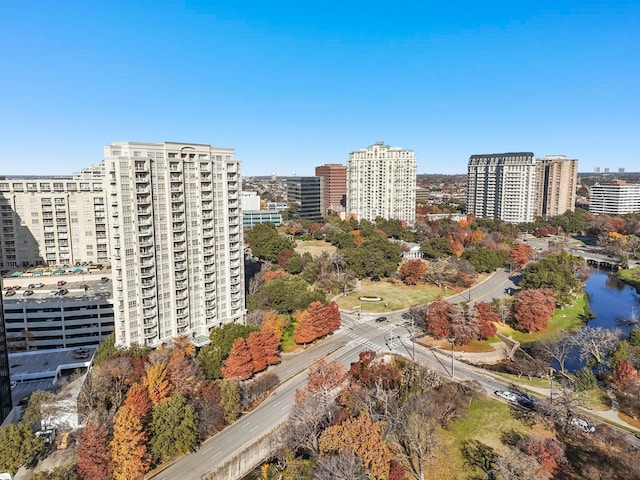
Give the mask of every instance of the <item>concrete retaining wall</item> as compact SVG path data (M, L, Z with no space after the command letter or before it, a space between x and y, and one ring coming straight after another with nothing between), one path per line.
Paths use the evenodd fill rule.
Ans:
M237 480L241 479L275 453L278 447L278 437L285 424L284 421L272 430L248 444L231 459L208 472L208 473L202 476L202 480Z

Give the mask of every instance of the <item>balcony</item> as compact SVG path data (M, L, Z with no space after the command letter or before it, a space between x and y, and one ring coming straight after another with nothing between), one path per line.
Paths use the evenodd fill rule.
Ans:
M186 261L187 258L185 254L177 254L179 255L175 255L174 257L176 261Z
M176 324L176 325L178 328L182 328L188 326L189 322L188 317L181 319L177 319Z
M155 327L150 330L146 330L145 328L144 337L145 339L149 339L153 338L157 336L157 331Z
M143 288L142 293L142 297L143 299L147 299L154 298L155 296L155 289L153 284L149 285L151 286L147 286L147 288Z
M149 240L144 240L146 241L141 241L138 243L140 247L153 247L153 242Z
M143 269L141 272L141 278L153 278L155 275L155 269L153 268L146 268L148 269Z
M155 299L143 299L143 303L142 304L143 308L154 308L156 305Z
M148 205L152 202L150 202L151 196L149 195L140 195L136 197L138 205Z
M135 177L135 182L138 183L148 183L149 181L149 177L148 175L144 175L136 174Z
M183 281L187 279L187 275L185 274L180 274L180 273L175 275L175 279L178 281Z
M186 263L184 262L177 262L174 267L175 271L185 271L186 269Z
M146 319L150 319L155 318L156 314L156 309L154 308L148 308L143 310L143 318Z
M186 248L186 242L181 242L177 243L174 243L174 252L184 252Z

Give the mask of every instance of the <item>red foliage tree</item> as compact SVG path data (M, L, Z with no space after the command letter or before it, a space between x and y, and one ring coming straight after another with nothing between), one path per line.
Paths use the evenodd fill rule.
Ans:
M299 344L306 344L326 335L340 327L341 321L339 309L335 302L331 302L328 306L324 307L320 302L312 302L306 310L299 315L297 325L294 331L294 341Z
M333 301L325 307L323 312L325 319L325 326L324 335L328 334L340 328L341 324L341 317L340 313L339 308L336 302Z
M253 364L253 373L261 372L267 368L267 362L263 336L258 332L251 332L247 338L246 342L250 350Z
M288 249L287 249L279 251L278 253L277 260L277 264L282 268L284 269L289 261L293 255L293 251Z
M400 380L401 376L400 371L395 367L382 362L375 363L376 351L364 351L359 354L359 359L352 364L348 374L352 381L357 382L366 387L371 387L380 382L386 389L390 388Z
M274 270L266 272L265 272L262 278L262 279L265 283L270 281L273 280L281 278L286 278L290 276L290 274L283 270Z
M344 367L336 361L328 362L322 358L309 367L309 371L307 385L302 389L296 390L296 403L301 397L319 395L324 398L329 398L331 391L342 383L346 377L346 373Z
M534 251L532 247L527 244L523 243L516 243L516 245L511 249L510 254L510 258L516 269L520 269L533 257Z
M239 380L245 380L251 377L253 373L253 360L251 351L244 338L240 337L235 340L228 357L224 362L221 372L225 378Z
M638 378L638 373L631 362L627 359L620 361L616 367L614 374L613 379L614 384L619 387L629 380L634 380Z
M520 291L515 297L512 308L512 312L518 329L527 332L534 332L544 329L548 326L548 322L554 311L556 299L552 290L548 289L530 289Z
M408 285L417 285L426 271L428 265L423 260L419 259L411 259L402 263L399 270L399 274L404 283Z
M167 372L171 383L174 387L174 393L178 393L187 396L201 378L200 374L193 359L181 348L175 348L172 352L171 356L167 364Z
M130 408L134 415L136 415L141 421L143 425L147 423L153 406L148 394L148 390L144 385L137 383L132 385L127 394L124 405Z
M450 311L451 305L443 297L439 297L430 304L426 317L426 326L428 332L437 338L444 338L450 336L451 333L450 328Z
M559 474L565 469L567 462L564 446L554 438L541 439L530 436L518 442L518 448L525 453L536 458L540 464L540 469L544 472Z
M273 329L268 325L264 325L259 333L264 351L267 365L274 365L280 363L281 358L280 353L280 341Z
M486 302L478 302L472 307L476 310L477 318L479 325L479 335L481 339L489 338L495 336L497 332L497 328L495 324L499 322L500 318L495 311L492 305Z
M79 445L77 455L77 468L78 474L82 480L111 480L113 477L113 465L109 454L108 441L108 432L105 425L94 421L89 421L79 437Z

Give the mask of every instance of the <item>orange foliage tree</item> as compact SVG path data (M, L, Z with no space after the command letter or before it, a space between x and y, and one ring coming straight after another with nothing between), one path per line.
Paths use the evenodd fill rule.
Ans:
M616 367L614 374L613 379L614 384L619 387L625 382L630 380L634 380L638 378L638 373L631 362L625 359L620 361Z
M167 371L169 379L174 388L174 393L178 393L186 395L191 391L202 376L195 363L193 357L189 357L184 349L180 348L174 348L167 364Z
M221 371L224 377L228 379L241 380L245 380L251 377L253 373L253 359L250 348L244 338L241 337L236 339L231 349L228 357L225 361Z
M167 399L172 395L173 389L171 384L168 378L168 374L166 364L159 362L148 368L144 382L144 386L148 389L149 398L154 406L163 400Z
M290 274L283 270L270 270L272 271L265 272L262 277L263 282L269 282L269 281L281 278L286 278L290 276Z
M319 438L320 451L326 453L352 451L361 458L370 479L375 480L388 480L390 464L393 457L384 440L385 422L381 421L373 421L368 412L364 412L355 418L350 418L340 424L328 427Z
M151 458L147 449L148 434L144 430L140 418L135 415L130 407L123 405L118 411L114 418L114 425L113 438L110 444L114 469L113 474L114 480L128 480L135 479L140 477L149 470L151 463Z
M144 426L149 420L151 411L153 406L148 394L148 389L142 384L137 383L132 385L127 394L124 405L130 408L134 414L140 419Z
M486 302L477 302L473 308L475 309L479 326L479 335L481 339L489 338L495 336L497 332L497 328L495 324L499 322L500 318L495 311L492 305Z
M533 248L528 245L524 243L518 243L510 250L510 258L516 269L522 268L533 256L534 252Z
M251 332L246 341L248 347L249 347L252 359L253 365L252 373L257 373L266 369L267 365L266 354L262 335L258 332Z
M404 283L408 285L417 285L426 271L428 265L423 260L419 259L411 259L404 262L400 265L399 274Z
M273 311L267 311L264 316L261 329L265 331L270 329L276 337L281 340L283 335L282 322L278 316L277 312Z
M530 289L523 290L516 294L512 308L512 312L518 329L527 332L535 332L547 328L548 322L554 311L556 299L552 290L548 289Z
M324 336L340 327L341 321L339 309L336 303L332 302L325 307L319 302L312 302L306 310L298 315L297 324L294 333L294 341L299 344L306 344Z
M111 460L107 439L108 433L106 426L95 421L89 421L83 430L79 438L79 443L77 455L77 468L78 474L82 480L111 480L113 477L113 464Z

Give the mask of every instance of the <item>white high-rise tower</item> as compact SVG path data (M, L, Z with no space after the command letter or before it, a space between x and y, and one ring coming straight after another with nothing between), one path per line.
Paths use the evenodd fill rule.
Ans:
M355 214L358 220L363 219L374 221L378 217L401 220L412 225L415 221L416 197L416 161L413 151L386 145L382 142L378 142L373 145L350 154L347 166L347 213Z
M242 219L240 203L241 179L239 162L235 161L233 149L219 148L206 145L163 142L157 143L118 142L104 147L113 275L116 345L128 346L134 344L155 346L177 336L190 335L197 341L203 339L211 328L243 319L245 314Z

